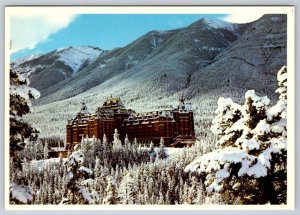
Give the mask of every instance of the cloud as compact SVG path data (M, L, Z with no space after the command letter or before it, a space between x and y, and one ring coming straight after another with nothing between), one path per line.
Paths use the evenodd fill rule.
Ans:
M234 23L248 23L256 20L260 18L264 14L258 13L247 13L239 12L241 13L231 14L223 18L223 20Z
M35 14L24 13L19 15L15 14L10 17L10 30L11 48L11 52L14 53L21 50L26 49L33 49L39 43L47 40L50 35L53 34L66 27L75 19L76 15L74 14L59 14L55 13L47 14L41 14L43 13Z

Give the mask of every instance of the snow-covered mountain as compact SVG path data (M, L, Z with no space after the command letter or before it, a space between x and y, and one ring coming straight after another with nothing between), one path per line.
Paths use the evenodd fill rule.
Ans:
M33 60L41 56L41 54L36 54L38 55L30 55L20 58L13 62L11 64L12 69L18 69L18 67L25 62Z
M46 89L68 78L73 77L85 67L87 66L102 54L106 52L96 47L88 46L84 46L80 47L70 47L58 49L44 55L34 55L19 59L11 64L12 68L16 70L24 76L28 77L31 81L31 85L39 90L43 91L43 89L47 90Z
M86 62L92 62L97 58L103 53L103 50L101 50L95 47L87 46L82 46L80 47L72 47L64 48L56 50L57 52L58 57L59 55L58 61L60 61L71 67L73 71L73 75L75 75Z
M234 24L218 20L202 19L184 28L167 31L151 31L124 47L106 51L91 47L68 48L51 52L20 64L16 69L20 71L26 68L27 71L32 71L29 76L32 86L38 89L41 93L41 97L35 104L33 113L29 118L39 125L47 113L53 113L46 122L51 122L51 125L47 124L41 125L41 129L46 128L47 133L64 133L64 125L67 119L73 117L83 100L88 104L90 111L101 105L106 97L112 95L121 97L127 107L140 111L146 111L169 107L175 105L180 95L184 95L191 100L195 111L195 122L198 133L203 132L208 128L218 96L229 96L238 101L248 89L255 89L260 95L267 95L274 98L277 85L276 76L277 71L286 63L286 15L265 15L258 20L247 24Z

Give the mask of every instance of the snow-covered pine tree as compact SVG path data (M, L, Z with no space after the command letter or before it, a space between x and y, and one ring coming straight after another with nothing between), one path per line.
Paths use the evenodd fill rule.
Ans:
M185 171L195 171L205 176L205 184L207 192L222 192L222 197L227 203L238 204L263 204L267 203L276 204L286 203L286 185L287 127L286 115L287 109L287 69L284 65L279 71L277 76L279 87L276 91L279 95L279 100L274 106L268 107L270 100L266 97L260 97L255 94L254 90L247 91L245 95L245 103L243 106L233 103L231 99L220 98L218 102L217 115L213 122L212 132L220 137L217 143L218 149L210 153L208 153L195 160L186 167Z
M127 148L130 147L130 143L127 133L124 140L124 143Z
M153 142L151 141L149 149L149 153L148 151L150 158L150 162L154 162L156 158L156 154Z
M113 139L113 149L117 149L122 148L122 143L119 137L119 134L117 129L114 130Z
M100 139L96 139L94 136L93 141L93 157L100 157L102 149L102 145Z
M158 158L163 159L165 159L167 156L167 154L165 150L164 140L162 137L160 140L160 146L159 150L157 154Z
M15 71L10 70L10 155L14 156L17 151L22 150L24 146L26 141L36 138L36 134L38 131L35 127L22 119L23 116L30 112L31 106L31 100L39 98L40 94L37 90L28 86L29 84L29 80L23 77Z
M120 184L118 195L120 199L120 203L125 204L136 204L136 203L138 192L137 188L138 190L137 182L130 172L126 170L126 174L123 178Z
M48 146L48 142L46 139L43 151L44 159L48 159L49 151Z
M106 145L108 144L107 138L105 134L103 136L103 144Z
M103 145L102 157L104 163L105 161L109 155L111 153L109 153L111 149L111 147L109 146L107 138L105 134L103 136L102 146Z
M158 200L157 204L161 205L165 204L164 197L164 193L162 187L162 186L161 184L158 195Z
M15 173L22 169L20 157L16 153L24 148L26 142L31 140L35 140L37 137L38 130L32 125L22 119L23 116L30 112L31 106L31 100L39 98L40 94L37 90L28 86L29 84L29 80L23 77L15 71L10 70L10 112L9 111L10 116L9 120L10 126L10 151L11 161L10 171ZM20 204L27 204L33 202L33 192L32 188L24 184L24 180L18 177L14 177L14 181L10 181L10 202Z
M95 164L95 158L94 154L96 149L95 148L96 139L94 137L91 141L87 136L86 138L82 138L81 145L81 151L83 155L83 161L82 165L88 167L94 166ZM97 150L99 151L102 150L98 148ZM96 147L102 147L98 145L97 145Z
M36 159L38 160L43 159L44 156L43 155L44 152L43 151L44 149L43 144L38 138L36 145L35 143L36 153Z
M90 187L93 182L92 176L93 172L89 169L83 166L82 167L83 159L83 155L81 151L75 151L67 158L69 159L65 162L68 168L68 173L66 177L67 182L66 180L65 184L67 185L68 192L67 197L63 199L61 203L64 204L94 204L98 198L98 197L94 190L90 190Z
M107 204L111 205L114 204L118 204L119 200L118 194L115 181L114 180L112 177L108 177L107 181L108 181L107 187L106 190L107 194L103 201L103 204Z

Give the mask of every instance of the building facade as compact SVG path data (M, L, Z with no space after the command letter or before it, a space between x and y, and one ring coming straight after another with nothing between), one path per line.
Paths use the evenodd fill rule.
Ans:
M144 113L137 113L130 109L126 109L120 98L113 98L111 97L106 99L102 107L98 108L95 113L91 114L84 103L74 119L68 120L66 127L66 141L68 150L72 149L74 145L80 143L83 137L94 137L98 138L102 141L104 134L109 142L113 140L113 134L115 129L117 129L122 142L127 134L129 139L131 142L136 138L137 142L146 144L152 142L157 145L162 137L163 138L166 146L175 146L180 147L193 144L195 141L195 137L193 113L191 109L191 103L185 103L183 96L180 98L178 107L172 110L163 110Z

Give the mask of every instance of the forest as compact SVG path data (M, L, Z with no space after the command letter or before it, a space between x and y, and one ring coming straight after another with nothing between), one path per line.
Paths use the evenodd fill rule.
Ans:
M158 148L151 144L147 147L135 141L131 142L126 138L120 141L117 129L112 142L108 142L105 136L101 139L91 138L83 138L81 142L70 151L67 158L48 158L50 145L61 145L61 140L38 138L38 129L22 118L31 110L31 101L39 97L39 92L28 86L28 80L11 69L10 74L10 136L9 149L10 153L9 168L10 175L9 200L11 204L128 204L151 205L196 204L200 205L215 204L286 204L287 199L287 69L284 65L278 72L277 76L278 82L278 99L273 105L267 96L257 96L254 90L250 90L245 93L245 102L241 104L234 103L231 98L219 98L214 120L211 123L211 133L203 139L199 135L195 144L191 147L179 149L165 148L163 137Z

